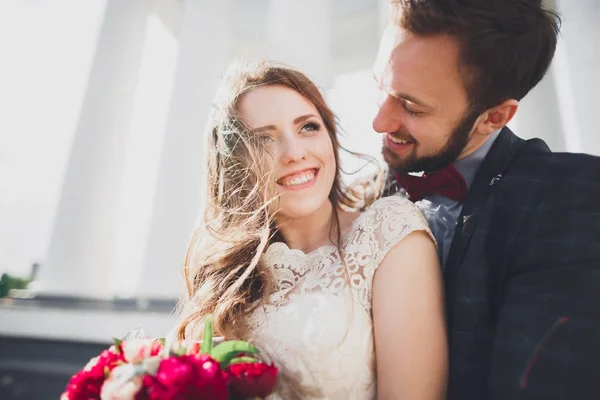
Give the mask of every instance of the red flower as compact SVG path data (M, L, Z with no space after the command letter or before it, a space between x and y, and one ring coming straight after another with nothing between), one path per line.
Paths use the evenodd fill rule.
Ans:
M257 397L264 398L273 392L276 383L277 373L277 368L272 365L268 365L264 363L240 363L232 365L226 370L233 397L244 399Z
M202 400L206 399L227 400L228 392L225 376L218 363L207 355L183 355L165 359L161 362L155 378L146 374L143 381L148 400Z
M99 356L90 360L84 369L75 374L70 380L67 386L65 393L61 396L61 400L91 400L100 399L100 394L103 383L105 379L106 372L111 370L120 364L124 362L123 354L120 350L118 355L115 346L111 346L108 350L103 351Z
M194 342L190 347L188 351L188 354L196 354L200 353L201 347L201 343L197 342Z

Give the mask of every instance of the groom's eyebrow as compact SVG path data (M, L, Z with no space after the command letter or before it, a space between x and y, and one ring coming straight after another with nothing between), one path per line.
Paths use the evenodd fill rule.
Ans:
M396 98L407 101L422 107L429 108L433 108L433 107L411 95L399 92L396 92L392 90L387 90L383 88L383 86L375 73L373 73L373 77L381 90L385 92L389 95Z
M390 95L397 98L401 99L425 108L433 108L416 98L410 95L402 93L399 93L391 92Z

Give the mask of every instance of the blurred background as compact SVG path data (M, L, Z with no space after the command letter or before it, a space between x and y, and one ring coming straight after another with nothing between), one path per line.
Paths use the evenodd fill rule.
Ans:
M282 61L301 69L317 82L340 119L345 147L380 158L381 139L370 127L379 94L370 70L387 17L387 0L4 0L0 1L0 298L0 399L57 399L70 375L115 338L140 325L150 336L164 336L174 323L171 312L181 288L180 263L202 202L203 132L214 91L229 61L239 56ZM522 138L541 137L556 151L600 153L600 135L596 132L600 62L600 3L596 0L558 0L547 3L563 16L563 27L555 59L545 79L524 99L511 128ZM361 165L346 155L343 167L351 172Z

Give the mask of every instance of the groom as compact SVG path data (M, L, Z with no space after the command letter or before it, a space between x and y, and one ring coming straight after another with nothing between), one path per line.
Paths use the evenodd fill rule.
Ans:
M582 154L552 153L542 139L522 140L506 127L517 111L521 99L542 79L553 57L560 22L558 16L540 5L542 0L391 0L391 21L383 37L373 73L384 94L372 126L384 135L383 155L391 170L388 195L400 190L418 204L427 217L438 242L445 280L450 358L448 399L577 399L600 398L600 158ZM424 175L408 174L425 171Z

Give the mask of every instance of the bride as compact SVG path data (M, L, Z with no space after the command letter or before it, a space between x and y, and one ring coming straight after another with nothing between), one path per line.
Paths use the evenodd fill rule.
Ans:
M180 304L177 334L180 339L200 339L203 320L211 313L216 333L229 339L244 339L253 342L266 360L274 362L280 369L278 388L273 398L354 399L440 399L445 397L447 362L441 275L435 244L422 214L411 202L399 196L378 199L364 212L357 211L360 198L341 187L336 119L315 85L304 74L282 66L263 63L234 69L226 76L213 104L208 133L206 202L202 222L190 242L184 268L187 291Z

